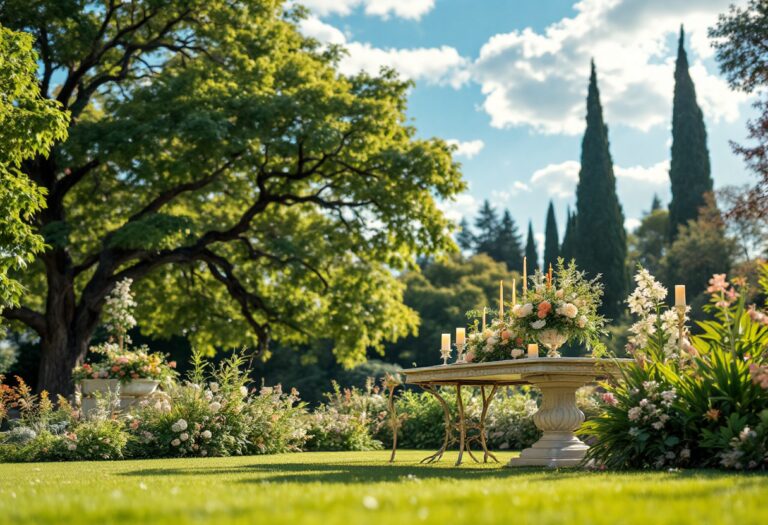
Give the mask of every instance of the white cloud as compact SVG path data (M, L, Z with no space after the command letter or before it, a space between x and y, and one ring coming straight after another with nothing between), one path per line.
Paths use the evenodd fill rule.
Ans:
M497 205L503 205L509 202L513 198L524 192L530 192L531 188L529 185L521 181L514 181L508 189L502 190L497 190L493 189L491 192L491 201Z
M629 218L625 219L624 224L625 229L629 232L633 232L636 228L640 226L641 222L639 219L635 218Z
M556 164L550 164L534 172L531 178L531 185L536 188L542 188L551 196L563 199L573 197L576 184L577 184L580 167L580 162L571 160Z
M698 99L707 119L732 121L738 116L739 104L746 96L728 90L726 83L703 65L701 59L711 55L706 35L706 28L713 24L718 13L725 11L732 0L582 0L574 5L576 14L551 24L541 34L529 28L491 37L483 47L472 69L473 79L480 83L485 99L483 106L495 127L530 126L538 132L576 134L583 132L586 94L590 58L595 57L601 96L608 122L644 130L666 123L670 120L676 40L680 24L684 22L689 40L688 49L691 73L697 86Z
M391 16L407 19L418 20L434 8L435 0L301 0L298 2L309 8L319 16L326 16L332 14L343 16L349 16L356 8L363 7L366 15L375 16L387 19Z
M464 192L449 200L443 200L438 203L438 207L445 215L449 219L458 223L464 217L470 217L475 215L481 205L476 198L469 193Z
M561 163L550 164L534 172L530 179L532 187L545 190L550 196L563 199L568 199L574 197L581 163L572 159ZM614 173L617 179L617 187L621 194L626 187L631 197L633 188L636 192L642 185L643 190L654 191L654 186L665 189L669 182L668 174L669 166L669 160L664 160L648 167L640 166L625 167L614 165Z
M299 27L302 34L315 39L324 44L344 45L348 53L340 60L339 69L343 74L352 75L363 71L376 76L382 67L394 68L402 78L417 81L422 81L434 85L449 85L457 89L469 80L469 60L461 56L455 48L448 46L429 48L398 49L392 48L377 48L368 43L350 42L339 29L313 16L301 21Z
M637 182L643 182L660 186L669 184L669 161L665 160L649 167L635 166L626 168L618 166L614 166L614 172L617 179L626 179Z
M454 155L463 157L470 159L479 153L484 148L485 144L482 140L460 141L456 139L449 139L445 141L450 145L455 146L458 148L454 151Z

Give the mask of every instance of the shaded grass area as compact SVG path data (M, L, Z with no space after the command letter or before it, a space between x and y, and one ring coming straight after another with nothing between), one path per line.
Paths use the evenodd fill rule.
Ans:
M175 525L204 523L320 525L384 523L561 524L673 524L768 523L768 476L764 474L741 474L707 471L609 473L568 470L505 469L496 464L453 466L455 454L434 465L421 465L417 462L426 455L424 451L400 451L395 465L387 464L388 451L353 453L309 453L253 457L0 465L0 517L13 525L162 523ZM506 463L513 454L499 454L499 460Z

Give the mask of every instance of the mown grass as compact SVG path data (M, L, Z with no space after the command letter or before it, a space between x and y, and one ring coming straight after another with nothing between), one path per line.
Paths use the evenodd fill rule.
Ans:
M177 525L203 523L296 525L387 524L551 524L735 524L768 523L768 475L703 471L609 473L601 472L502 469L498 464L453 466L455 454L434 465L419 465L422 451L400 451L395 465L387 464L387 451L359 453L309 453L255 457L0 465L0 514L2 522L15 525L160 523ZM505 462L512 454L501 454L499 459Z

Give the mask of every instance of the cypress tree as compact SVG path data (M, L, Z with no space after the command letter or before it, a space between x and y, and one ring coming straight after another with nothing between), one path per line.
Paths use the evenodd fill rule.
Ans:
M603 119L594 62L592 62L587 101L586 128L582 143L581 165L576 193L578 218L574 243L575 258L580 267L593 277L600 273L604 289L602 313L612 319L621 315L628 287L628 278L626 269L627 247L623 212L616 193L616 182L609 148L608 131Z
M493 257L500 225L496 214L496 210L491 206L488 200L485 200L475 220L475 230L474 239L475 251L478 253L485 253Z
M574 258L573 243L575 232L575 220L576 218L575 213L571 213L570 207L568 207L566 217L566 226L560 250L560 255L565 261L567 263Z
M552 201L550 200L546 219L545 234L544 253L543 268L546 272L550 264L554 267L556 264L559 253L559 237L556 219Z
M475 240L474 235L471 230L470 226L466 218L462 218L459 225L459 230L456 236L456 240L460 248L467 251L474 250L475 244Z
M495 245L494 253L490 255L500 262L505 262L509 270L522 270L522 255L521 237L516 224L509 211L505 210L501 220Z
M654 213L653 212L661 209L662 207L661 202L657 194L654 194L650 211L650 213Z
M687 57L684 47L684 31L681 25L675 73L675 81L673 105L671 161L669 174L671 182L672 199L669 206L669 235L671 240L676 237L679 226L687 224L688 221L697 219L701 207L705 205L705 194L713 190L709 156L706 140L706 131L702 112L697 103L694 85L689 73Z
M531 274L537 269L539 268L538 263L538 256L532 228L532 223L529 221L525 251L525 255L527 259L527 271Z

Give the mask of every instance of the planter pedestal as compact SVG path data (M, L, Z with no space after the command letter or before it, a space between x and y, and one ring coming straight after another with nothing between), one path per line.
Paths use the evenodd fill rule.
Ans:
M82 401L81 399L82 412L86 417L97 409L97 395L107 398L111 396L119 396L119 407L115 407L122 411L126 410L143 399L148 397L154 393L159 385L159 381L146 379L138 379L120 384L119 380L113 379L86 379L81 382Z

